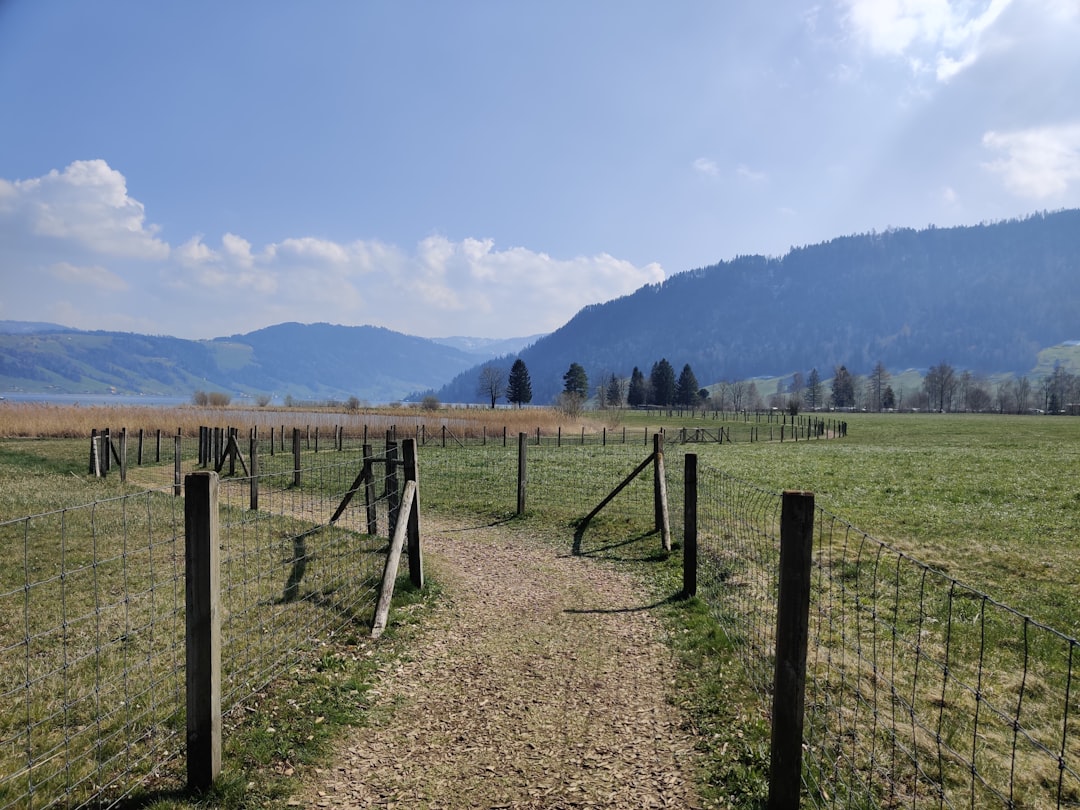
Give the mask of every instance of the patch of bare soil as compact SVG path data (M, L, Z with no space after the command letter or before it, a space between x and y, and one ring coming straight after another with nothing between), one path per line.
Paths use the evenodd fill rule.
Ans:
M321 807L476 808L691 808L700 806L693 787L694 742L680 726L680 714L668 701L676 666L640 591L616 571L519 535L517 528L501 526L469 527L424 523L425 563L440 580L444 596L410 641L408 660L398 660L379 676L372 725L355 730L331 768L323 770L292 804Z

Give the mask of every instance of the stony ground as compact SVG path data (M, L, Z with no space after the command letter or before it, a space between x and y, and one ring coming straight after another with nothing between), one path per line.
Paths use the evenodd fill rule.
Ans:
M674 664L641 592L618 572L518 534L518 528L424 523L424 524L425 564L439 579L444 594L409 644L410 656L382 672L374 694L373 725L354 730L334 764L323 770L293 803L301 806L431 808L698 808L693 784L694 744L669 701Z

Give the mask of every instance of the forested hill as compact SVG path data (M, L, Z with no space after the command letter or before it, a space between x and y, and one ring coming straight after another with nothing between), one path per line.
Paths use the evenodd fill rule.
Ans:
M781 258L745 256L681 274L609 302L586 307L564 326L520 353L531 375L535 403L548 403L562 388L562 376L572 361L584 366L593 385L612 373L625 378L636 365L647 375L653 363L665 357L678 369L688 362L702 385L722 380L787 374L816 367L827 377L837 364L864 375L880 360L888 369L924 368L943 361L971 371L1028 373L1034 366L1038 349L1080 337L1080 211L1071 210L975 227L904 229L837 238L825 243L794 249ZM477 370L468 370L437 394L446 401L480 401L476 394Z

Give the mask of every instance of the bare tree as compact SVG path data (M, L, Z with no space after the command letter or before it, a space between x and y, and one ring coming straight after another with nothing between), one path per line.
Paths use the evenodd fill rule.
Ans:
M890 378L890 374L881 361L878 361L869 377L871 401L871 409L875 411L880 412L883 408L883 399L885 389Z
M923 381L923 386L928 398L930 408L942 412L953 410L953 402L958 384L954 368L944 361L931 367Z
M503 369L493 364L488 364L481 369L477 387L477 394L485 397L490 401L490 408L494 409L499 398L506 392L506 376Z
M1016 382L1014 389L1014 395L1016 406L1016 414L1022 414L1028 410L1031 393L1031 384L1029 379L1025 376L1021 376Z

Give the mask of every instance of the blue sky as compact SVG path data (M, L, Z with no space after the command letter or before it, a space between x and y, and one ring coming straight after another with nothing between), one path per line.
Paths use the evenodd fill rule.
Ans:
M0 0L0 319L45 320L73 326L204 338L237 333L284 321L372 324L422 336L511 337L555 330L584 305L610 299L675 273L753 252L780 256L791 247L874 229L972 224L1080 204L1080 0L872 0L648 3L635 0L523 2L148 2Z

